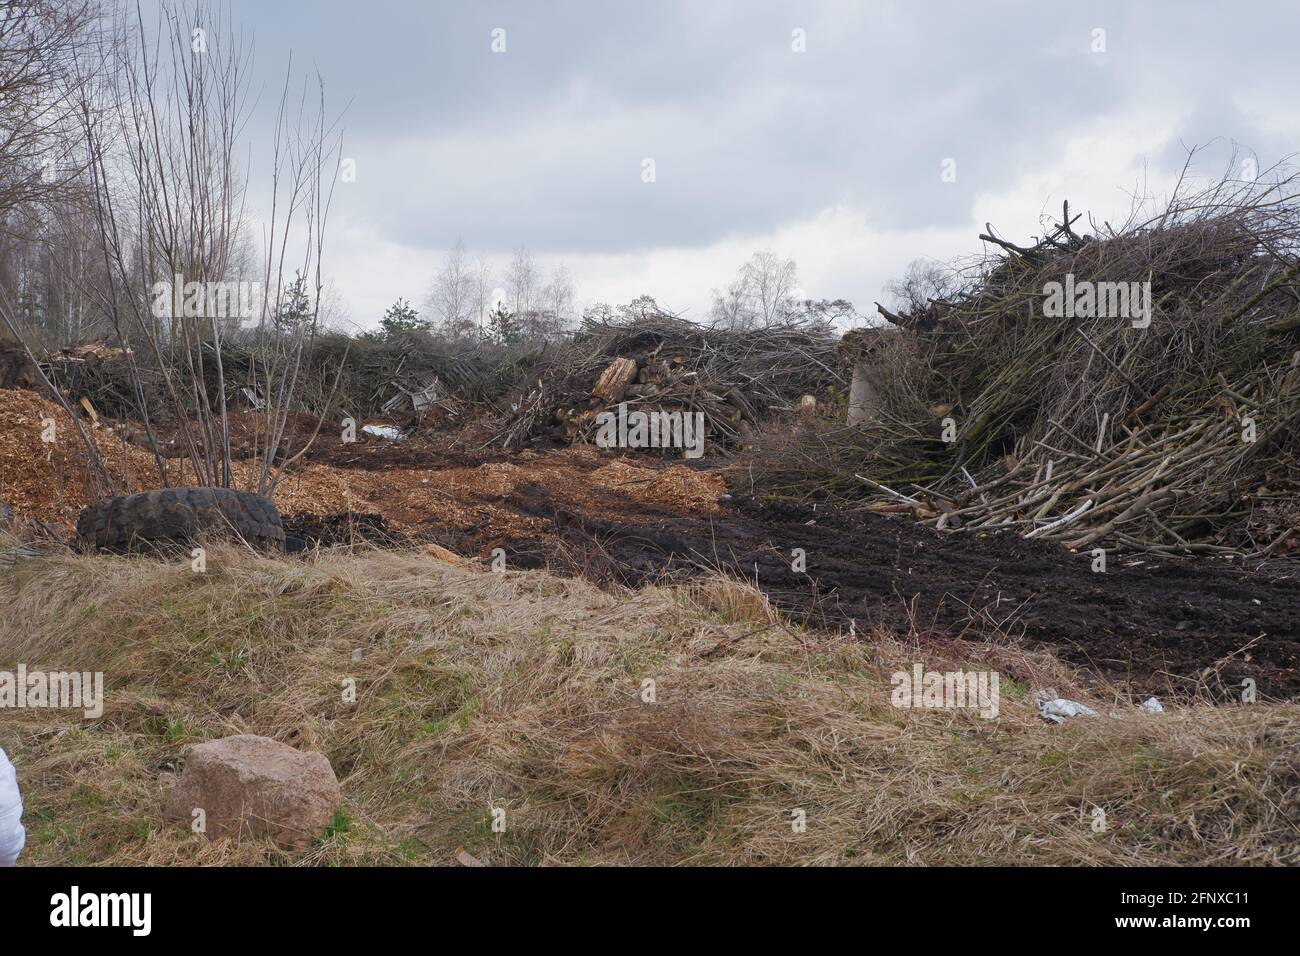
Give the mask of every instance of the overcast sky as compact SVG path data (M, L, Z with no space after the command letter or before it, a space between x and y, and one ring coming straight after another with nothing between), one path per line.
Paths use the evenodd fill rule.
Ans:
M644 292L697 319L752 251L766 248L797 260L802 289L813 298L847 297L865 314L912 259L976 253L985 221L1019 241L1065 200L1102 218L1122 218L1134 193L1166 191L1192 144L1209 145L1198 167L1206 176L1222 173L1234 143L1253 151L1263 169L1300 145L1297 55L1300 3L1038 0L1031 2L728 2L481 2L370 0L231 0L232 18L255 39L258 75L269 84L258 110L269 111L286 56L321 72L332 105L346 108L343 155L356 161L356 180L337 187L325 262L354 322L369 327L399 295L420 304L444 251L460 236L471 250L503 260L522 242L548 268L562 261L575 277L579 303L624 302ZM505 53L492 52L495 29L505 30ZM642 181L645 159L654 160L655 182Z

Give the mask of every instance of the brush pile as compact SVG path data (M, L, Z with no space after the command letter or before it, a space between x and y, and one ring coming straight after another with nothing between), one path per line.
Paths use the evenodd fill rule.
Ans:
M1277 554L1300 542L1298 439L1300 435L1300 211L1293 178L1268 183L1224 182L1196 196L1177 196L1155 217L1080 235L1066 205L1061 222L1031 246L1019 246L987 233L979 237L997 250L954 273L956 292L901 313L879 311L904 333L888 339L878 411L862 428L843 429L801 452L807 471L796 478L789 462L782 466L791 489L830 479L837 488L889 499L889 507L910 506L940 529L1008 529L1075 548L1110 547L1167 553Z
M846 386L836 358L837 337L829 323L801 321L742 331L704 326L664 313L647 313L628 321L586 321L571 343L539 366L516 396L496 437L506 448L519 448L538 441L585 442L592 439L598 415L625 402L631 410L703 413L709 441L727 447L745 440L768 413L794 411L803 394L820 394Z
M433 414L456 421L469 406L487 404L504 396L537 359L539 349L526 345L506 347L479 340L450 340L421 331L392 336L327 334L318 335L305 352L301 406L318 412L327 406L338 376L334 405L355 418L390 415L402 419ZM44 369L72 399L85 396L99 412L117 418L140 418L140 400L136 395L136 380L152 418L156 419L167 409L163 380L144 349L132 353L100 343L95 346L63 350L44 359ZM221 341L220 366L224 369L229 407L258 407L266 397L247 385L261 380L252 343L254 333L239 332ZM203 375L212 394L216 395L218 363L215 346L205 342Z
M428 405L438 405L443 413L455 413L459 407L486 404L503 397L537 359L539 348L527 345L508 347L477 339L449 339L422 331L385 337L329 335L319 338L310 358L321 379L334 369L343 368L340 384L340 404L352 414L367 416L397 412L402 415L429 411Z

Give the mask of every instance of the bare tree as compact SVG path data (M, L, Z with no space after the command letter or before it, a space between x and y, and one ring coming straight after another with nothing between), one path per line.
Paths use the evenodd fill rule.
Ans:
M793 321L799 321L820 324L831 327L856 320L859 316L851 301L840 299L830 300L824 299L820 300L804 299L794 303L788 318Z
M28 236L0 236L0 296L11 303L21 326L41 352L104 335L102 315L89 291L103 281L93 218L71 188L26 216Z
M551 273L543 294L544 308L553 316L556 332L567 328L573 316L575 305L575 289L571 273L562 262Z
M913 260L907 267L903 277L887 284L886 291L890 296L895 310L906 314L926 311L933 300L947 300L956 289L957 275L952 267L947 267L936 261L922 258Z
M747 283L752 292L759 321L763 327L770 326L782 320L789 311L793 293L798 283L796 264L793 259L782 259L770 251L761 251L754 254L744 268Z
M6 252L22 262L11 276L0 277L0 352L7 338L17 343L8 350L24 357L34 380L39 380L68 413L93 465L90 480L93 493L116 491L95 447L63 395L39 368L33 346L32 328L23 319L35 313L48 320L51 308L49 295L54 269L47 251L36 247L49 223L49 211L63 194L66 183L80 184L86 161L75 149L79 83L78 58L89 41L96 11L91 3L54 0L0 0L0 236L7 244ZM37 273L44 271L43 289L36 286ZM14 242L27 248L13 249Z
M323 332L345 332L349 326L347 305L333 278L326 280L322 287L319 305L317 311L317 322L319 330Z
M76 124L70 101L76 90L75 57L88 41L94 12L88 3L56 3L45 0L0 0L0 264L0 290L13 318L36 318L42 325L58 307L48 302L57 265L51 261L49 242L67 222L59 222L64 199L75 192L83 165L74 148Z
M522 243L516 251L507 271L507 294L513 304L513 313L519 317L534 309L538 274L531 255Z
M743 264L736 277L724 292L715 292L711 315L713 322L722 327L737 329L768 327L786 321L795 310L794 293L798 283L796 262L792 259L784 259L769 251L759 251Z
M0 229L9 232L21 223L15 213L25 206L32 208L56 194L65 179L73 179L83 166L74 147L74 138L68 135L74 125L73 100L77 85L75 65L79 51L85 45L96 12L90 3L65 0L0 0Z
M491 264L487 258L480 254L476 260L473 272L478 327L481 334L487 328L489 316L496 304L493 300L494 286L494 277Z
M246 170L239 164L238 138L247 120L249 55L227 24L204 4L163 2L153 32L138 11L117 20L96 67L102 83L85 94L82 113L101 249L109 279L102 301L121 340L134 340L160 379L196 484L229 486L232 482L227 402L229 394L221 344L233 321L253 324L254 346L247 387L260 397L263 419L258 435L255 491L271 493L284 465L275 465L302 370L303 356L316 333L322 286L320 256L332 187L338 164L337 141L326 121L320 84L292 93L291 70L286 71L271 140L269 207L257 217L262 239L255 287L248 287L251 264L241 253L250 218L244 205ZM286 328L276 320L291 288L308 297L301 320ZM132 361L137 407L152 438L152 416L139 367ZM158 457L161 481L170 480L165 463ZM101 103L110 103L105 123Z
M752 327L754 323L749 304L749 296L743 275L733 280L723 292L714 291L712 306L710 310L710 320L718 327L730 329L742 329Z
M469 260L463 240L458 238L455 244L448 252L439 271L434 278L426 303L427 310L437 318L437 325L448 337L457 338L470 336L477 330L479 305L477 300L478 284L473 264Z

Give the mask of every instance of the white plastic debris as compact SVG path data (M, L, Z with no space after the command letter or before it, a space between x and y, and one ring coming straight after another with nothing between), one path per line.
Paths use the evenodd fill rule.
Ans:
M1164 712L1164 708L1155 696L1148 698L1141 706L1144 712L1151 714L1159 714Z
M1054 698L1039 700L1039 714L1043 719L1055 724L1061 724L1068 718L1081 716L1092 717L1098 716L1096 711L1078 702L1063 698Z
M363 433L371 436L393 440L401 440L404 436L402 430L394 426L384 425L365 425L361 428Z
M16 771L2 748L0 748L0 867L11 867L16 861L25 844L25 831L21 821L22 811L22 803L17 781Z

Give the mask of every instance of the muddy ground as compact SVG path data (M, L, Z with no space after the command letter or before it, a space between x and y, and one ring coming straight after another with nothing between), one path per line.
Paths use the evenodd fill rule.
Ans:
M345 444L326 432L274 492L291 545L433 542L466 556L486 557L503 547L510 566L584 574L602 583L631 585L719 568L756 582L789 615L812 626L868 633L878 623L902 629L921 642L968 638L1010 640L1054 648L1065 658L1128 685L1134 693L1181 696L1204 688L1220 699L1239 698L1241 680L1251 678L1266 698L1300 697L1300 561L1289 559L1249 567L1208 558L1179 560L1110 556L1107 573L1092 573L1090 556L1009 535L942 534L900 516L729 499L722 472L704 466L578 447L507 454L465 430L418 434L399 442L368 438ZM70 527L92 498L75 429L62 427L54 444L42 442L41 422L64 412L31 392L0 390L0 502L49 531ZM104 425L91 432L124 492L158 486L155 456ZM255 479L253 462L240 460L233 467L240 487ZM794 548L806 551L806 572L791 570ZM183 467L171 484L188 483Z
M1241 680L1252 678L1263 696L1282 698L1300 694L1300 565L1288 562L1249 568L1208 559L1169 560L1111 555L1106 573L1093 573L1090 556L1009 535L945 535L898 516L737 500L712 517L689 516L630 504L617 522L555 506L541 489L521 489L503 504L554 523L555 535L513 542L508 550L515 565L560 567L602 580L631 584L719 568L755 581L786 613L813 626L848 627L865 632L874 624L891 625L927 639L1010 637L1029 645L1054 647L1060 656L1128 686L1133 693L1183 697L1200 689L1220 698L1239 698ZM805 549L806 572L791 570L793 548Z
M645 488L684 471L651 459L623 459L627 479L582 481L612 459L588 449L520 456L475 453L419 441L370 441L344 446L321 445L313 460L367 475L378 483L368 500L378 513L288 516L286 529L305 543L432 541L465 555L488 556L492 548L505 548L510 566L583 574L603 584L631 585L721 569L756 582L785 613L812 627L868 632L875 624L906 630L923 642L961 638L1005 640L1054 649L1058 655L1128 687L1133 694L1181 697L1203 691L1218 699L1240 699L1242 679L1251 678L1265 698L1300 696L1300 561L1281 560L1249 566L1216 559L1167 559L1111 554L1105 574L1091 571L1091 556L1007 534L962 535L937 533L905 516L725 498L713 507L701 507L698 487L687 496ZM421 508L419 496L391 497L391 490L407 486L406 470L435 464L446 472L418 471L431 496L452 494L456 508ZM805 549L806 571L792 571L793 548ZM512 474L508 481L484 480L505 468Z

